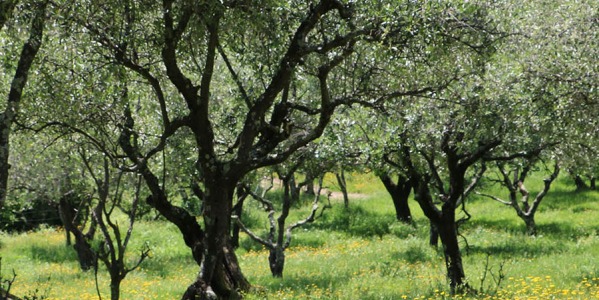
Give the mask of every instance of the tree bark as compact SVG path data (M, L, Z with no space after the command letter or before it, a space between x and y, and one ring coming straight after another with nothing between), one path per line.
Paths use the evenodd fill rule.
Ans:
M344 207L347 208L349 207L349 199L348 195L347 186L344 174L344 170L342 168L340 172L335 174L341 192L342 192L344 203Z
M396 214L396 220L409 224L412 222L412 217L410 209L408 203L409 196L412 188L412 183L406 176L398 175L397 183L394 183L391 178L388 174L378 176L390 195L392 199L395 208Z
M429 245L432 247L437 248L438 246L439 236L439 232L437 228L437 225L432 222L430 222L429 235Z
M575 187L576 185L576 190L579 191L583 190L588 189L588 187L584 181L579 175L575 175L574 177Z
M534 214L530 214L532 215L527 215L522 217L526 225L527 233L530 236L536 236L537 232L537 230L536 223L534 218Z
M301 189L296 183L295 176L295 174L291 174L289 179L288 181L288 185L290 196L291 204L296 204L299 202Z
M0 114L0 207L1 209L7 196L8 178L10 166L8 161L10 149L10 140L11 128L19 112L19 108L24 88L28 79L29 71L42 43L43 31L46 17L45 15L47 3L46 1L36 3L32 20L29 38L23 46L17 66L8 95L8 99L5 111ZM1 17L0 20L0 29L14 7L15 1L8 1L0 6L3 9L8 10L0 12Z
M183 300L202 299L211 299L217 295L224 299L241 299L240 291L249 290L250 284L242 273L239 264L229 237L231 219L233 191L236 183L220 182L213 181L206 187L205 196L205 203L203 216L205 225L203 244L203 259L201 263L199 276L196 280L187 290L183 296Z
M279 278L283 277L283 273L285 261L285 255L284 250L281 245L276 245L274 248L270 249L269 253L269 264L271 272L273 276Z
M111 289L111 300L118 300L120 297L120 284L122 280L122 279L111 276L110 291Z
M447 274L450 284L451 293L455 294L460 291L464 284L465 274L463 269L461 253L459 247L455 217L455 208L444 208L440 224L436 226L438 230L440 239L442 241L447 270Z
M80 231L74 234L75 238L75 242L74 247L77 253L81 269L85 271L89 270L95 266L96 262L96 256L91 246L83 234L82 235Z
M74 215L73 213L74 209L71 204L67 200L69 194L65 194L59 201L59 215L63 224L67 237L69 237L71 232L75 238L74 250L75 248L81 268L84 272L95 266L96 260L96 256L87 239L93 238L93 234L91 237L85 234L78 228L77 224L73 223L74 219ZM70 244L70 237L66 241Z
M214 299L218 299L219 296L222 299L242 299L240 291L247 291L250 287L249 283L242 273L236 256L233 248L228 242L220 252L222 253L222 259L216 262L212 271L212 282L207 285L204 275L205 273L201 272L194 283L189 286L183 296L181 300ZM202 271L206 267L202 265Z
M463 268L461 254L458 241L457 229L455 219L455 206L450 203L444 203L441 212L433 205L432 198L425 183L417 183L425 186L419 186L419 190L416 196L417 200L424 212L431 222L431 237L429 242L433 245L440 238L443 247L448 278L450 283L450 287L452 294L459 292L462 287L465 287L465 274ZM438 234L438 238L434 233Z
M232 210L234 215L241 219L243 211L243 206L244 202L247 197L247 192L243 190L243 188L238 186L237 191L237 202ZM231 237L231 244L234 249L239 248L239 239L240 227L237 222L233 222L232 226Z
M307 195L314 196L315 194L315 190L314 179L317 177L309 173L306 174L305 185L305 194Z

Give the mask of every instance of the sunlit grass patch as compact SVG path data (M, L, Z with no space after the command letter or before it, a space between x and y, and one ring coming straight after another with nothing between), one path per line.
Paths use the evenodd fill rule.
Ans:
M429 223L414 201L410 202L414 216L414 225L395 222L392 202L383 190L366 197L350 199L350 210L345 211L338 199L333 202L334 209L328 209L311 225L299 228L293 232L291 246L287 250L284 278L273 278L268 267L268 251L241 235L241 247L237 250L242 270L255 288L246 295L246 299L599 299L599 220L594 213L599 210L599 192L585 192L582 196L557 184L560 197L546 199L554 202L549 209L540 209L537 218L539 236L527 237L522 223L511 208L475 197L466 206L472 218L460 228L460 242L468 284L480 292L450 296L442 250L428 246ZM52 299L97 299L93 272L80 272L74 249L66 246L64 232L58 229L43 228L37 231L20 234L0 234L0 253L4 275L9 275L14 268L17 278L11 291L19 295L42 295ZM152 255L139 269L129 274L122 284L122 299L178 299L197 275L198 268L175 225L167 222L137 222L127 262L133 262L144 243L149 243ZM257 205L248 205L246 213L250 216L252 229L262 233L267 229L266 216ZM109 297L109 279L105 269L99 269L99 284L104 299ZM311 208L307 203L293 209L289 217L290 222L304 218ZM380 235L363 233L358 230L381 227L389 229ZM491 274L505 276L500 285L496 285ZM344 211L354 214L351 218L343 215ZM562 202L562 197L571 197ZM481 282L486 271L486 279Z

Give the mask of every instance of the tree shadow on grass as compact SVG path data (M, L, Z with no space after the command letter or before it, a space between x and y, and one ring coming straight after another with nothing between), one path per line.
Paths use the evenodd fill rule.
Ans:
M29 252L29 257L42 262L58 263L73 262L77 262L77 256L75 251L72 246L58 245L46 245L42 246L38 245L33 245L29 247L25 250Z
M474 244L469 246L466 252L470 254L487 254L494 257L501 257L512 258L517 257L528 258L532 258L559 253L567 251L567 246L560 244L532 241L534 242L516 241L504 241L499 243L490 245L485 245L483 246Z
M560 240L575 240L599 232L599 226L581 226L571 222L546 222L537 220L537 235ZM472 228L478 226L495 231L504 232L508 234L528 236L526 234L526 227L523 221L519 220L518 222L502 220L478 219L470 223L467 223L466 228Z
M436 254L432 247L422 246L424 247L418 246L412 246L404 250L395 252L391 254L392 260L401 260L411 264L421 263L433 261Z
M576 239L588 236L590 234L596 233L599 227L595 226L581 226L574 224L570 223L556 222L551 222L547 223L546 222L537 224L537 229L540 235L548 236L554 238L564 240L576 240Z
M332 231L343 232L353 236L368 237L377 237L381 238L386 234L390 233L390 225L395 221L392 215L383 215L368 211L360 206L351 206L347 208L339 206L333 206L333 208L326 211L322 217L312 224L306 227L318 229L326 231Z
M181 269L177 270L176 266L184 266L185 270L186 271L190 270L194 272L198 271L199 267L190 255L186 255L182 256L173 256L159 257L159 256L144 260L139 269L151 274L164 278L171 276L175 273L180 272Z
M588 204L592 204L596 203L598 193L597 191L589 190L576 191L572 190L551 190L547 195L543 202L541 206L551 210L568 210L575 206Z

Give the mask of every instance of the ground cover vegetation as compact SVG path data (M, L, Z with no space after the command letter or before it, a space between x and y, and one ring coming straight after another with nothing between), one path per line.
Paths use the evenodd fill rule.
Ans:
M0 110L0 159L1 293L15 293L25 298L128 298L234 299L245 298L440 298L597 297L598 272L593 264L597 240L595 179L599 171L598 20L596 1L441 1L132 1L22 1L2 1L0 13Z
M344 212L342 198L331 199L334 208L325 212L321 219L294 233L291 245L286 252L287 261L284 276L280 278L272 277L268 263L269 250L242 234L238 253L242 269L255 288L244 296L249 299L281 298L290 299L434 299L451 298L444 268L442 251L428 246L428 219L414 208L414 226L394 221L393 203L375 176L350 175L349 191L371 195L366 198L351 198L353 217L349 220ZM525 226L509 207L504 207L484 197L474 197L468 210L474 217L460 230L464 238L460 242L464 251L464 263L469 283L478 290L478 294L458 295L454 298L485 299L549 298L566 299L593 299L599 297L599 270L594 262L597 255L599 221L594 217L599 209L596 191L575 192L573 180L563 175L556 183L538 216L539 234L534 239L527 236ZM11 268L18 274L11 290L15 294L44 296L48 299L97 299L93 273L80 271L75 253L65 245L64 233L54 228L46 228L33 232L18 234L4 234L2 238L3 272L4 278L11 276ZM180 292L193 277L193 260L188 255L184 243L177 235L177 227L160 220L159 229L153 229L155 221L140 221L134 232L132 249L143 249L145 243L149 243L152 250L150 257L122 282L121 296L126 299L159 299L180 297ZM261 208L248 203L246 215L257 232L267 233L269 222ZM312 207L309 203L292 210L289 220L303 219ZM109 295L109 273L99 270L100 290ZM489 193L506 194L503 188L489 184L484 190ZM335 191L335 176L329 175L324 185ZM386 232L380 237L375 234L380 225ZM416 208L417 203L410 199L410 205ZM498 285L499 275L503 278Z

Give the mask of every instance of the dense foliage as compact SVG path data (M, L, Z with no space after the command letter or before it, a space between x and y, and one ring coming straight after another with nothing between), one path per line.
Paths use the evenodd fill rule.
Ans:
M73 234L81 269L97 269L100 260L110 272L112 299L119 299L119 283L149 255L147 246L128 261L125 257L135 222L163 219L176 227L200 274L181 293L184 299L239 298L251 288L235 256L240 225L251 227L251 217L242 213L255 208L244 199L251 196L266 206L271 222L269 239L245 228L259 242L281 255L291 242L282 235L293 224L321 221L351 230L356 236L384 236L394 231L349 202L346 177L356 172L376 174L391 194L397 219L410 225L413 216L407 202L411 193L431 225L431 244L438 232L442 244L451 294L471 291L463 268L459 240L460 226L472 216L464 207L475 190L499 182L511 193L507 202L499 194L486 196L512 206L527 225L534 224L534 214L561 169L571 176L579 188L594 188L599 169L599 63L599 22L596 1L422 1L265 0L261 1L66 1L24 0L1 2L0 13L0 229L17 232L35 228L40 223L63 225L69 242ZM537 170L546 170L543 189L529 206L524 179ZM344 197L344 208L330 207L331 189L314 182L330 172L336 174L336 184ZM275 176L283 183L281 202L267 200L263 180ZM313 203L303 222L286 221L291 209ZM273 274L284 276L282 263ZM277 238L274 214L279 213ZM524 197L521 208L516 193Z

